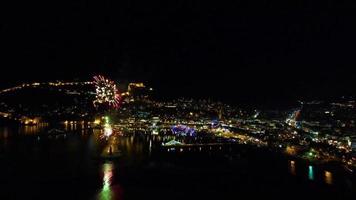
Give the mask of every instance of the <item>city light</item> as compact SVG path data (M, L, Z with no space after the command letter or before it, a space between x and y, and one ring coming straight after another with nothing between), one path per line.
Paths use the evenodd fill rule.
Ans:
M197 2L193 1L136 2L132 1L74 1L64 2L47 1L43 4L28 0L25 4L16 2L3 5L4 17L0 25L2 40L0 92L0 169L1 199L47 199L151 200L161 199L170 200L281 199L356 199L356 36L353 11L356 6L356 1L236 1Z
M109 116L105 116L104 119L105 119L105 123L108 124L110 123L110 119Z
M95 119L94 123L95 125L99 125L101 122L101 120L99 119Z
M62 107L56 110L58 116L68 116L64 122L64 130L76 130L79 123L83 134L87 128L100 129L100 138L106 138L100 142L106 142L103 152L102 157L116 157L120 156L118 147L119 137L125 133L133 134L138 132L155 137L163 137L168 136L172 137L158 143L163 147L170 147L164 151L177 152L194 150L204 152L203 150L222 150L222 145L214 149L214 145L228 144L251 145L257 147L263 147L275 150L294 157L310 161L337 162L343 165L352 171L356 165L354 156L355 148L355 138L350 134L343 135L342 128L353 130L355 120L344 121L337 119L335 125L322 121L309 121L304 119L307 115L302 108L294 108L288 111L286 115L270 119L265 111L253 109L250 113L240 108L225 104L219 104L213 101L199 101L182 98L166 102L135 96L135 92L140 91L146 87L141 83L130 83L127 90L120 94L128 94L123 97L124 102L120 105L121 109L109 110L111 111L97 109L93 112L86 109L75 117L80 104L86 105L81 101L70 107ZM5 93L26 88L47 88L51 90L56 87L59 92L63 92L68 95L84 95L91 105L93 97L97 108L101 105L108 105L112 107L117 107L112 102L117 100L115 94L119 94L113 81L109 80L99 75L94 82L56 82L23 84L18 87L4 90ZM0 117L17 120L30 132L32 126L42 124L42 116L27 115L14 112L14 108L9 107L0 112ZM341 112L334 107L353 108L349 102L344 104L338 103L331 103L330 113L336 114ZM95 86L95 91L82 91L73 88L69 91L67 86L84 86L90 84ZM290 161L288 165L291 174L296 176L296 166L295 161ZM333 178L331 172L324 172L325 183L330 184ZM308 179L314 180L314 166L308 166ZM152 154L154 147L154 139L148 146ZM317 109L316 113L326 113ZM93 87L82 87L88 89Z

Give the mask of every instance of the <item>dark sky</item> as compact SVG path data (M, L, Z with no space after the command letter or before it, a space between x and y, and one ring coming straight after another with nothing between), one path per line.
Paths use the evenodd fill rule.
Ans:
M69 3L48 1L39 3L32 1L22 4L17 3L2 6L1 35L1 66L0 83L2 87L25 81L60 79L87 78L97 73L102 73L114 79L130 79L146 81L158 88L165 95L177 95L218 98L233 101L275 101L294 100L304 97L325 97L347 94L354 94L356 90L356 74L351 70L355 67L356 19L354 14L356 4L351 1L310 0L244 1L234 1L235 3L225 3L187 0L154 2L150 1L95 1L73 0Z

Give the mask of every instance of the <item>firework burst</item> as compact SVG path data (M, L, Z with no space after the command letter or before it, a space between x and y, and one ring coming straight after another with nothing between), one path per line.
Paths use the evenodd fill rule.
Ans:
M96 98L93 103L94 103L94 106L98 106L100 104L106 104L116 109L119 107L121 97L119 92L117 89L116 84L112 81L100 75L98 76L94 76L94 84L96 88Z

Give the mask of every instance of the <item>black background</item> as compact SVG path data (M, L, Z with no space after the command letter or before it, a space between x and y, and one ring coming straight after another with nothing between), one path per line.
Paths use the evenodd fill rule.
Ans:
M186 96L201 98L209 97L231 102L277 102L294 101L304 98L329 98L337 96L355 94L356 74L351 70L355 67L356 18L354 13L356 5L351 1L332 1L328 0L306 1L297 0L279 1L235 1L230 3L202 1L163 1L159 2L145 1L84 1L74 0L69 3L48 1L44 2L30 1L23 3L15 2L2 6L1 34L0 85L3 88L27 81L41 81L57 79L90 79L92 75L100 73L117 80L144 80L160 91L160 95L169 97Z

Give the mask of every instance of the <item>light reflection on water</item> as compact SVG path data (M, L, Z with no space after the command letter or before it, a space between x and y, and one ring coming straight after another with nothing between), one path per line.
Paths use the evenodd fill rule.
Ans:
M114 164L112 163L106 163L102 165L102 187L97 197L97 199L101 200L122 199L122 190L120 186L116 184L115 186L113 181L114 179Z
M1 127L0 130L0 138L3 139L7 139L9 136L9 128L7 127Z
M289 170L292 175L296 175L296 172L295 161L291 160L293 161L289 161Z
M103 184L101 192L99 194L99 199L105 200L108 199L112 199L112 195L111 186L113 174L113 164L109 163L105 163L102 167L103 173Z
M28 135L35 135L45 130L48 126L48 124L46 123L39 123L41 124L33 125L28 125L20 126L19 130L19 134Z
M308 172L308 176L309 180L314 180L314 171L313 166L310 165L308 169L309 169Z
M173 139L182 141L181 139L170 136L150 136L138 134L129 135L124 136L120 136L119 140L115 141L115 148L120 148L120 151L124 152L121 158L124 157L126 164L140 161L144 159L146 155L155 155L155 145L160 144L164 141L169 141ZM96 191L93 197L100 199L122 199L122 188L116 183L117 175L115 172L116 163L106 163L101 165L98 171L96 167L94 172L102 174L99 180L102 181L102 186L98 186L95 190ZM335 171L335 174L330 171L324 171L319 169L318 165L313 166L311 165L301 164L296 160L290 160L288 163L288 170L290 174L301 177L306 180L315 180L326 183L326 184L336 186L339 182L339 176ZM113 142L115 140L104 140L100 139L101 130L97 129L91 129L87 145L90 152L90 156L95 155L100 152L103 148L107 147L107 143ZM21 130L23 135L33 135L39 133L48 133L43 131L45 127L29 126L23 126L18 129L20 134ZM14 131L10 128L5 127L0 129L0 138L7 138ZM86 138L85 135L80 135L83 142ZM80 138L71 137L74 139L80 139ZM200 152L202 150L200 146L199 148ZM75 136L76 132L71 135ZM75 145L73 148L79 146ZM80 128L79 124L77 128ZM81 131L83 134L83 128ZM54 137L51 138L53 141Z
M334 180L333 173L325 170L324 172L323 170L323 174L321 174L320 178L322 178L323 179L319 181L324 181L326 184L331 185L333 184ZM296 163L297 162L293 160L289 160L288 163L288 172L294 176L298 175L297 174ZM311 180L315 180L315 173L314 166L310 165L308 167L308 179ZM319 177L318 175L316 176Z
M325 170L324 172L323 170L323 174L321 174L320 178L322 178L323 179L319 181L322 181L329 185L332 185L334 181L333 173ZM296 171L296 161L292 160L291 159L288 163L288 169L289 173L295 176L297 175ZM310 165L308 167L308 173L307 171L308 179L311 180L315 180L315 173L314 166ZM318 175L316 176L319 177Z
M333 182L333 177L331 172L327 171L324 172L325 183L329 184L330 186Z

